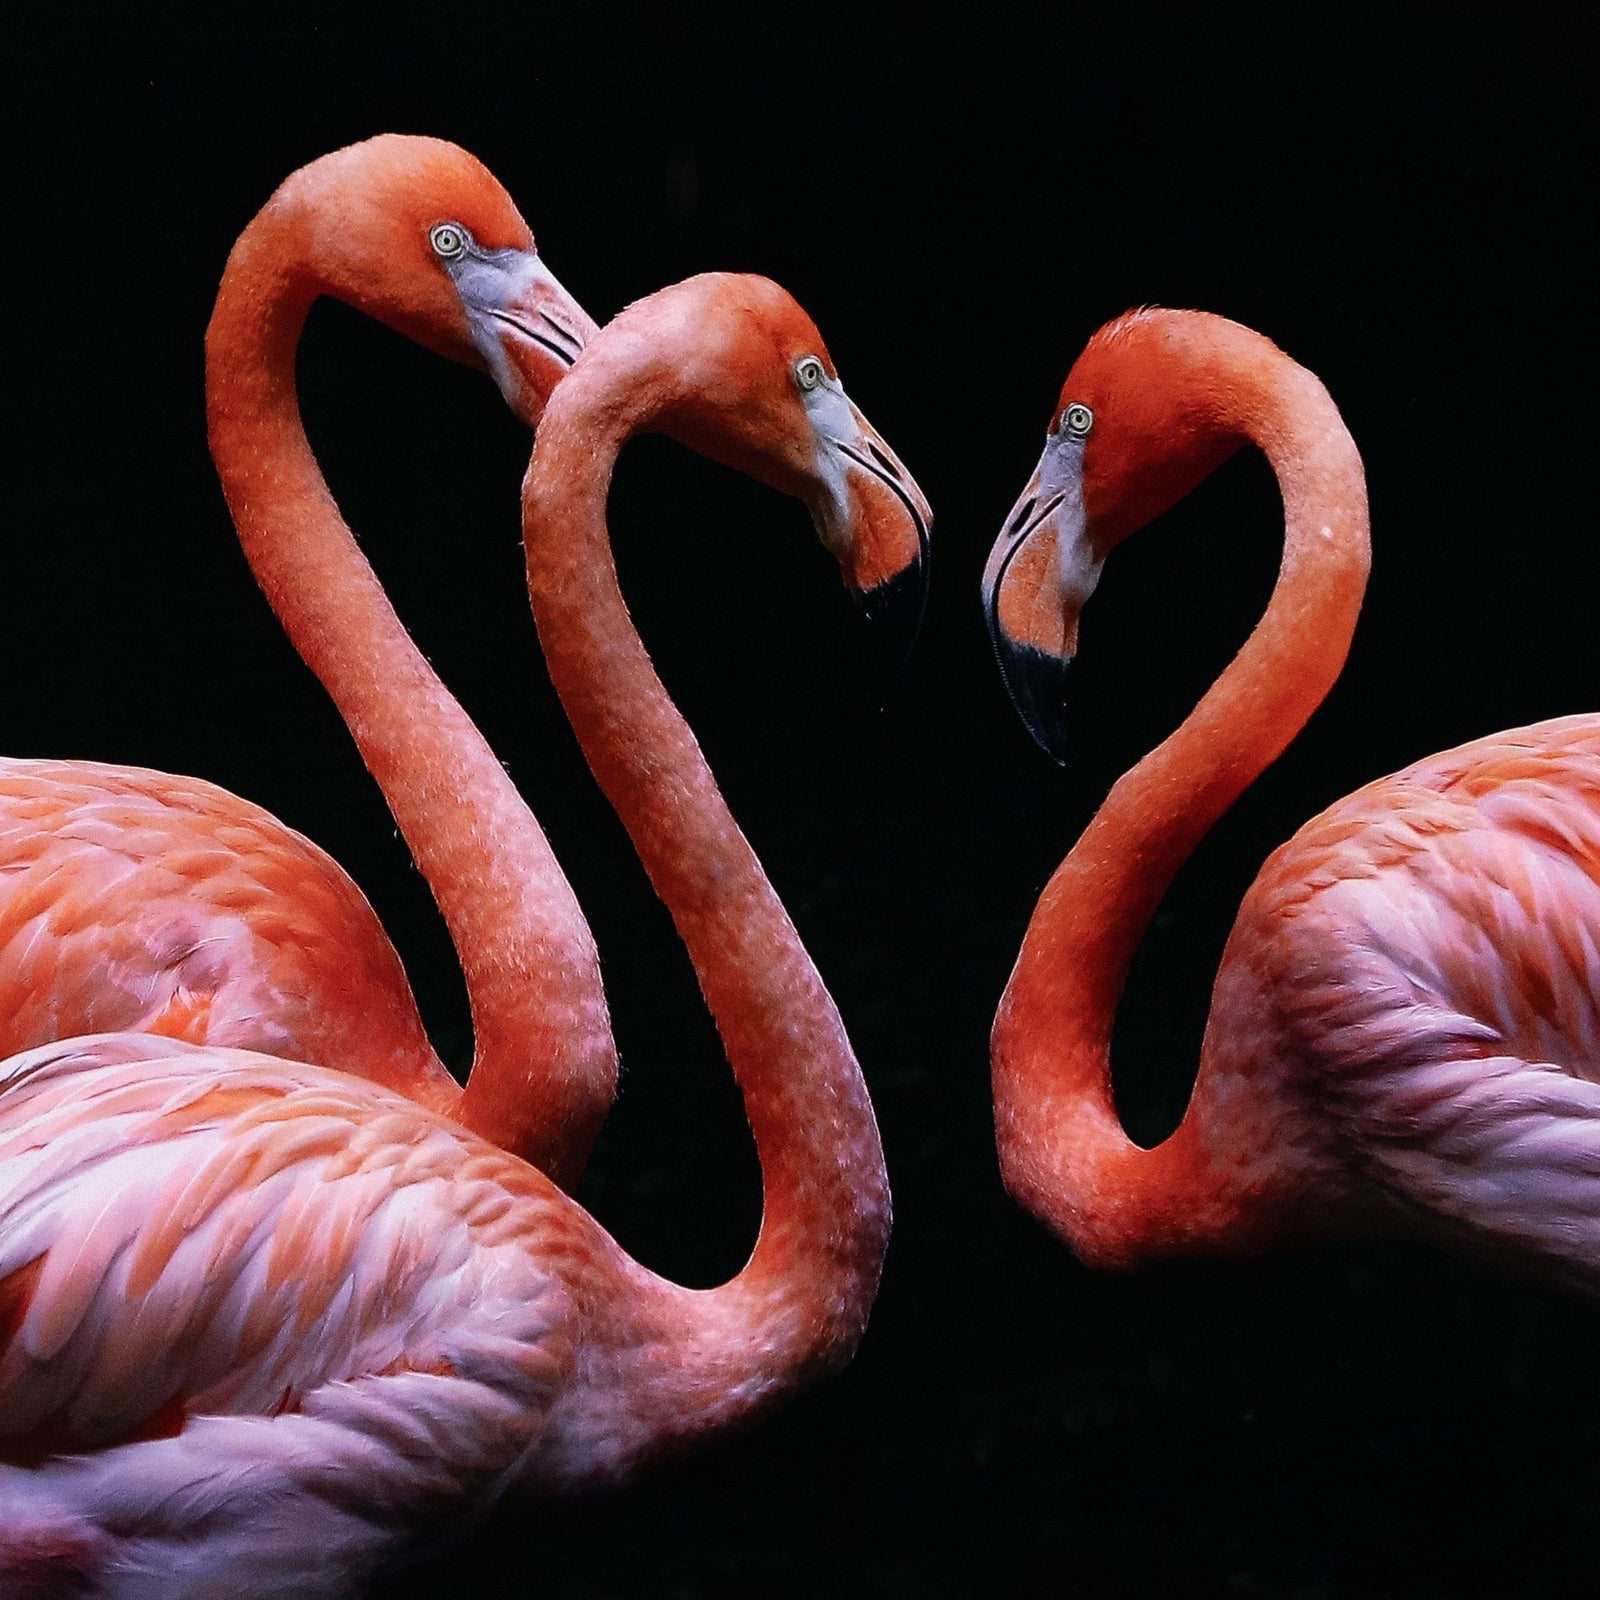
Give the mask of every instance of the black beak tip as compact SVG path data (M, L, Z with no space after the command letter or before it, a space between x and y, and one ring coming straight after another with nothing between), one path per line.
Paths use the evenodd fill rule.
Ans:
M1003 681L1017 713L1035 744L1057 765L1066 766L1065 689L1072 657L1060 658L1027 645L1008 645L1003 649L997 649Z
M927 564L920 556L916 561L890 579L870 589L852 591L862 615L871 626L878 651L903 666L909 657L919 635L926 607L927 591Z

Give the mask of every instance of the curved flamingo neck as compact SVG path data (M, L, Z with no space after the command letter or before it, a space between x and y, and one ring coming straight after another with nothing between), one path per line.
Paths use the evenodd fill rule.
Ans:
M642 1451L725 1423L847 1357L860 1336L876 1289L890 1218L881 1146L866 1089L835 1006L757 859L727 809L698 745L651 666L619 591L604 512L616 454L671 399L665 380L652 381L639 348L615 337L590 346L547 409L524 489L524 527L532 605L550 673L584 753L684 941L741 1091L763 1171L763 1218L754 1252L736 1279L714 1291L685 1291L634 1268L629 1274L631 1304L618 1342L640 1345L639 1367L628 1369L626 1405Z
M290 640L335 701L442 912L463 968L475 1032L475 1058L464 1095L435 1061L431 1075L419 1064L402 1088L568 1183L575 1178L614 1094L616 1061L593 943L578 905L537 823L480 734L416 649L347 528L312 454L299 414L294 379L294 354L309 306L328 287L316 273L305 212L270 204L242 235L229 259L207 334L207 405L212 452L247 561Z
M1042 893L996 1018L992 1044L997 1136L1007 1183L1014 1195L1091 1259L1112 1263L1179 1249L1246 1248L1274 1225L1258 1178L1248 1179L1206 1143L1196 1113L1201 1084L1179 1129L1148 1152L1130 1142L1116 1113L1111 1089L1110 1042L1116 1007L1137 945L1175 875L1210 828L1298 732L1338 678L1356 625L1369 563L1366 497L1360 458L1331 400L1315 377L1277 352L1264 363L1260 341L1237 353L1223 341L1211 377L1225 379L1218 428L1242 434L1263 449L1277 475L1286 513L1280 573L1267 609L1245 645L1178 730L1119 781Z

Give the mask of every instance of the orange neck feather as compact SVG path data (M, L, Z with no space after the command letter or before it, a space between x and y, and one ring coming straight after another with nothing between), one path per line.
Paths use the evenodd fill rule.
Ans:
M697 1433L747 1412L765 1397L842 1361L855 1346L874 1296L888 1230L889 1204L881 1147L865 1086L835 1007L787 915L726 806L691 732L664 691L633 626L616 581L605 515L607 489L617 453L672 398L658 371L648 377L646 347L606 331L557 390L545 417L524 490L524 533L533 608L551 677L592 768L684 941L743 1096L762 1166L764 1205L759 1238L746 1268L723 1288L694 1295L650 1278L643 1314L677 1330L672 1370L652 1369L656 1390L652 1440Z
M229 260L207 335L207 404L213 454L245 556L292 643L335 700L443 914L464 970L477 1046L468 1086L453 1113L468 1126L569 1183L576 1175L615 1091L616 1061L593 943L574 897L539 827L480 734L416 649L338 512L305 437L294 390L294 354L306 313L323 286L316 276L304 196L294 208L270 204L242 235ZM442 1067L416 1097L444 1106L455 1094Z
M1314 377L1259 339L1218 324L1210 378L1218 397L1214 426L1258 443L1277 472L1285 510L1285 543L1279 577L1266 612L1240 652L1178 730L1120 780L1042 893L997 1015L992 1044L997 1136L1009 1189L1089 1259L1121 1264L1141 1254L1252 1246L1273 1228L1271 1209L1201 1145L1192 1111L1168 1141L1146 1152L1126 1138L1110 1093L1110 1040L1116 1008L1136 946L1176 873L1218 818L1294 737L1334 683L1343 665L1360 607L1369 560L1365 490L1360 460L1332 402Z

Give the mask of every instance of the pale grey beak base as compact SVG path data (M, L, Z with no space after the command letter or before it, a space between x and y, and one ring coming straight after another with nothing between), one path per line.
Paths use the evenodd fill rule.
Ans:
M854 536L851 479L869 478L886 491L903 510L917 537L917 554L912 563L895 576L869 590L852 590L864 615L873 625L879 653L893 653L902 663L915 643L925 614L931 554L931 511L919 487L835 379L826 378L802 396L817 439L817 491L808 504L822 544L847 566Z
M596 328L535 252L510 250L487 253L470 248L457 259L442 262L460 298L474 343L506 399L515 406L523 388L502 343L508 334L534 344L564 368L571 366Z

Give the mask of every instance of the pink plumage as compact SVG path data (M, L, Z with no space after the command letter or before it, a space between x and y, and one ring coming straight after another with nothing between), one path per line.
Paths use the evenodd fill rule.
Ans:
M1219 976L1201 1072L1245 1078L1240 1039L1256 1062L1276 1064L1283 1080L1274 1092L1295 1106L1293 1138L1303 1154L1315 1139L1328 1185L1344 1188L1349 1209L1370 1211L1375 1227L1394 1214L1421 1231L1543 1266L1593 1288L1600 1265L1600 717L1575 716L1502 733L1429 758L1350 795L1309 823L1268 860L1242 904Z
M56 1044L11 1059L0 1099L0 1330L8 1333L0 1371L0 1576L50 1529L80 1541L90 1570L109 1593L212 1594L222 1572L245 1594L342 1593L381 1548L431 1511L452 1510L528 1462L558 1392L573 1381L575 1293L610 1288L620 1253L536 1170L397 1095L337 1072L240 1052L123 1034Z

